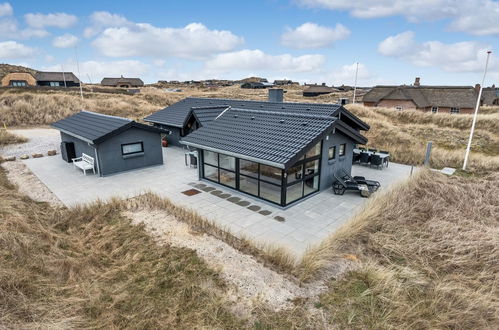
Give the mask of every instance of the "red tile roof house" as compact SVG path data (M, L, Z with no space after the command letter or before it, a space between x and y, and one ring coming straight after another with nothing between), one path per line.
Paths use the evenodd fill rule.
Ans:
M400 110L409 109L414 109L426 112L439 113L464 114L473 114L480 87L479 83L475 87L469 86L432 86L420 85L420 79L416 78L414 85L388 86L376 86L363 96L363 102L364 106L375 107L382 107L395 108Z

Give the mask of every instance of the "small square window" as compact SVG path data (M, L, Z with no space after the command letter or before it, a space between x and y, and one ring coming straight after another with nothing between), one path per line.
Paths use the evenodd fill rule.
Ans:
M403 110L403 107L399 106L398 107L397 105L396 110L400 110L399 111Z
M451 107L450 110L450 114L458 114L460 113L460 109L456 107Z
M135 143L123 144L121 145L122 151L122 155L127 155L139 153L143 152L143 144L142 142L139 142Z
M340 144L339 149L339 156L344 156L346 153L346 144Z
M432 107L431 109L431 113L435 114L438 113L438 107Z
M330 160L335 159L336 151L336 146L333 146L329 148L328 153L328 159Z

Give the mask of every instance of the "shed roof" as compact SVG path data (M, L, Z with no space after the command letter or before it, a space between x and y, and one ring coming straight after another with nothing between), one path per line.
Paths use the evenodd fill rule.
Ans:
M161 110L145 118L144 120L150 122L176 127L183 128L191 114L192 111L199 112L198 117L202 116L201 112L196 109L206 108L205 109L211 108L211 110L203 110L203 112L208 113L212 116L217 112L216 116L228 107L235 108L261 110L302 114L308 114L328 116L338 116L340 112L351 119L361 129L368 130L369 126L354 115L344 108L337 104L305 103L283 102L275 102L231 99L210 98L191 98L184 99Z
M37 72L35 75L35 79L38 81L71 81L76 83L80 82L78 78L71 72Z
M357 131L334 124L340 121L335 117L330 116L276 111L230 108L215 120L211 121L181 140L181 143L195 147L222 153L282 168L287 168L293 164L308 150L336 127L360 143L367 142Z
M482 97L481 99L483 103L483 105L494 105L494 101L498 100L499 98L499 88L491 87L486 87L488 88L483 88L482 93Z
M411 100L420 108L433 106L446 107L473 108L477 99L477 95L474 87L470 86L376 86L363 96L363 101L377 103L383 100Z
M65 133L90 143L95 144L101 143L110 137L120 133L132 127L136 127L142 129L155 132L161 132L160 130L151 126L145 125L126 118L112 116L86 111L83 110L69 117L63 119L52 124L52 126Z
M304 90L303 91L304 94L309 93L324 93L322 94L331 93L335 91L336 90L332 87L319 85L312 85L314 86L310 86Z
M106 77L108 78L103 78L101 82L101 85L106 86L115 86L121 83L127 83L134 86L143 86L144 82L139 78L128 78L124 77L114 78L110 78Z

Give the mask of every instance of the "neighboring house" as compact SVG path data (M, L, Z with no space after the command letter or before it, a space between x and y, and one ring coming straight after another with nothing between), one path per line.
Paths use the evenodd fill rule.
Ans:
M38 86L62 87L79 87L80 83L79 79L71 72L36 72L35 77Z
M329 87L324 84L326 83L321 84L323 85L311 85L303 91L303 96L306 97L313 97L317 96L331 93L335 91L334 87Z
M368 125L340 105L257 101L227 99L187 98L145 118L145 121L152 122L154 126L174 132L169 136L169 143L174 144L186 145L199 149L199 175L201 179L212 181L282 206L286 206L320 190L330 189L334 174L340 167L351 173L353 147L357 144L364 144L368 141L359 131L369 129Z
M284 79L286 80L274 80L274 85L278 86L289 85L300 84L297 82L293 82L292 80L288 80Z
M102 87L103 86L113 87L124 88L135 88L144 86L144 82L139 78L127 78L122 76L119 78L103 78L101 82Z
M274 87L274 84L266 82L246 82L242 84L241 83L241 88L250 89L261 89Z
M468 86L430 86L420 85L420 79L416 78L414 85L388 86L376 86L363 96L363 102L365 106L376 107L384 107L395 108L399 110L410 109L418 110L435 113L447 113L456 114L463 113L468 114L473 112L477 100L480 84L474 87Z
M110 116L86 111L82 111L52 124L52 126L61 131L61 154L69 163L73 157L82 157L82 152L94 158L96 171L102 176L150 166L163 164L161 141L161 131L153 126L145 125L125 118Z
M15 73L10 73L4 76L1 81L1 86L6 87L8 86L13 87L17 87L36 86L36 80L31 73L25 73L17 72Z
M495 85L490 86L492 87L483 88L482 93L481 101L481 105L485 105L490 106L495 105L499 105L499 88L496 88Z

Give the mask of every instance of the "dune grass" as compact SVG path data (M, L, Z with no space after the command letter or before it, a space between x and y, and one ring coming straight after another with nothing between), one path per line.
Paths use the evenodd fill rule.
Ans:
M26 138L15 134L3 128L0 128L0 146L4 146L6 145L20 143L24 143L28 141Z
M244 323L229 312L227 302L222 299L224 284L215 272L207 267L192 250L158 246L142 227L132 225L129 220L120 215L119 204L113 203L104 204L100 203L72 209L54 209L43 203L37 203L18 193L15 187L8 183L3 170L0 170L0 328L195 328L240 328Z
M328 292L321 296L320 304L329 313L331 322L343 328L407 329L436 328L489 329L499 325L499 291L497 285L499 277L499 233L498 229L499 209L499 177L497 173L483 178L446 177L441 174L429 171L421 171L407 184L398 186L387 193L371 199L362 212L304 257L300 267L303 280L319 273L331 260L349 254L360 260L358 268L346 275L343 279L330 281Z

